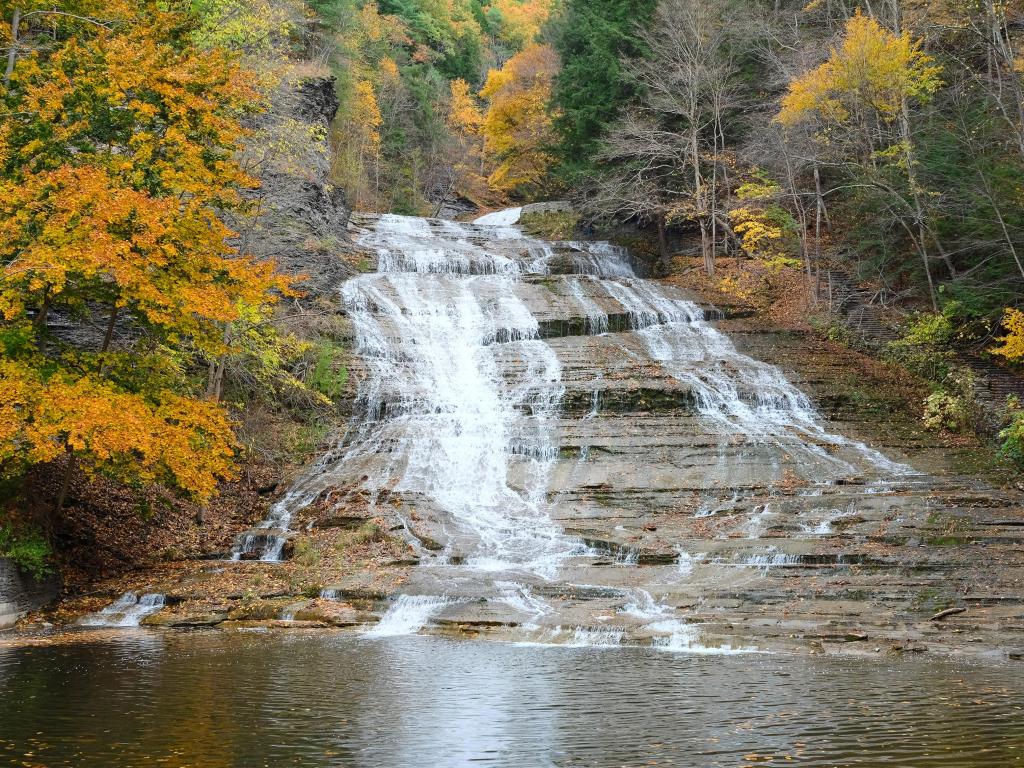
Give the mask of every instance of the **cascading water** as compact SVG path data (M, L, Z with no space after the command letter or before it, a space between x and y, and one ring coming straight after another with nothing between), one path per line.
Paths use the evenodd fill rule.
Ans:
M145 617L162 609L165 604L165 595L156 593L144 594L140 596L133 592L126 592L115 601L98 612L83 617L78 623L83 626L106 627L137 627Z
M532 587L563 578L567 571L608 557L565 531L553 518L553 504L572 504L550 486L559 458L560 435L575 427L598 429L603 388L615 382L599 370L589 382L566 381L566 349L540 330L567 317L584 319L571 325L590 338L620 337L620 350L637 368L656 367L690 395L702 433L728 447L740 441L774 447L780 455L805 454L832 477L898 475L903 469L870 448L825 431L808 399L774 367L739 353L730 340L707 322L704 309L680 293L636 277L626 252L603 243L543 243L523 235L513 224L514 212L486 217L474 225L391 215L382 216L361 232L360 244L378 254L378 272L350 279L340 290L356 334L356 350L364 366L356 422L338 449L322 459L273 510L263 528L242 539L235 556L278 560L293 513L328 492L341 499L347 490L372 500L402 498L401 513L412 541L425 540L417 528L429 520L431 545L422 551L422 564L433 566L430 597L400 595L373 634L415 633L438 612L483 600L525 615L527 622L558 620L556 608ZM694 629L675 620L672 609L645 594L645 602L628 604L620 615L644 622L662 645L681 650L697 650ZM624 636L621 627L590 628L572 632L569 643L615 644ZM567 386L585 389L590 411L573 420L562 411ZM686 578L696 561L680 549L676 579ZM577 465L585 476L591 442L583 439ZM620 565L635 568L639 553L624 548ZM788 563L782 553L755 564L765 569Z
M451 601L446 598L433 596L419 596L401 595L384 615L376 626L364 635L368 637L388 637L414 634L428 622L431 616L449 605Z

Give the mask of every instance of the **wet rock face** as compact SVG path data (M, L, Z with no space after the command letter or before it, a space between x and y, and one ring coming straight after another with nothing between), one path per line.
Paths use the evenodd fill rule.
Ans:
M61 589L60 580L55 577L38 581L21 572L12 561L0 557L0 630L9 629L27 612L41 608L57 599Z
M861 644L872 653L909 640L943 650L957 646L956 627L981 638L979 648L1005 643L1024 616L1013 582L1023 565L1020 499L952 477L925 473L910 467L923 456L920 441L898 430L880 431L854 399L835 398L824 417L804 391L825 392L813 375L787 379L781 370L758 359L792 360L807 344L799 335L746 334L737 344L719 330L720 317L680 290L633 277L627 253L598 244L539 243L511 227L459 225L446 221L359 216L355 239L378 254L380 272L351 279L342 291L356 334L361 413L344 443L310 470L283 502L281 521L329 495L339 510L316 512L325 525L349 526L346 500L361 499L370 514L401 530L421 561L395 595L357 580L332 586L333 598L378 600L381 635L428 630L575 644L646 644L694 652L781 647L798 640L820 649ZM967 605L966 612L928 621L945 608Z
M298 95L295 111L296 117L308 123L329 124L336 116L339 105L335 86L337 80L333 77L315 77L302 80L297 87Z
M338 284L351 276L352 271L338 255L353 246L346 234L349 213L341 191L329 182L330 156L327 141L330 125L339 107L333 77L318 77L307 79L274 95L272 109L257 119L254 129L272 134L280 133L292 150L286 161L274 162L272 158L260 164L260 188L250 195L259 205L259 216L253 221L235 222L236 229L241 232L243 249L261 258L274 259L285 272L306 276L301 285L307 293L306 301L319 296L333 296Z

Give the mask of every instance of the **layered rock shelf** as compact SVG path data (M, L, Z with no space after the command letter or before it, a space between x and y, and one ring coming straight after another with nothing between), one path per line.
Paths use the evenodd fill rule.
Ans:
M296 567L287 559L330 533L356 536L370 524L406 543L369 572L325 573L320 583L282 590L279 581L201 612L188 602L195 576L162 587L174 605L144 619L147 625L184 626L266 621L295 628L347 627L380 635L431 632L557 644L648 645L700 653L788 649L874 654L897 651L1008 655L1024 646L1024 533L1020 495L950 472L945 453L904 423L874 414L835 387L836 370L790 365L807 347L801 335L753 329L676 288L637 278L629 253L603 244L539 242L512 227L354 214L351 237L379 261L379 272L354 278L342 286L342 300L353 324L360 397L349 432L279 502L262 528L248 532L225 571L246 577Z

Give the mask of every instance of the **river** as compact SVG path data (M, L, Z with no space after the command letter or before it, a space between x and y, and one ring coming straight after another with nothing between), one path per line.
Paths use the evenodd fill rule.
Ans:
M1005 667L917 659L875 660L801 658L782 655L697 656L646 649L551 648L426 637L359 639L343 635L205 632L176 634L134 630L96 642L0 649L0 763L5 765L125 768L152 765L212 768L271 766L364 766L368 768L438 768L484 766L508 768L658 766L715 767L762 766L931 768L999 768L1024 764L1024 676L1007 674Z

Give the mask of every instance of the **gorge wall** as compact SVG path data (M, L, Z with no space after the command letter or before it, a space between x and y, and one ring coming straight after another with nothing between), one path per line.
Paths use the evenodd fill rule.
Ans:
M12 561L0 557L0 630L10 629L26 613L44 607L55 600L60 594L60 579L54 576L40 581L23 574Z

